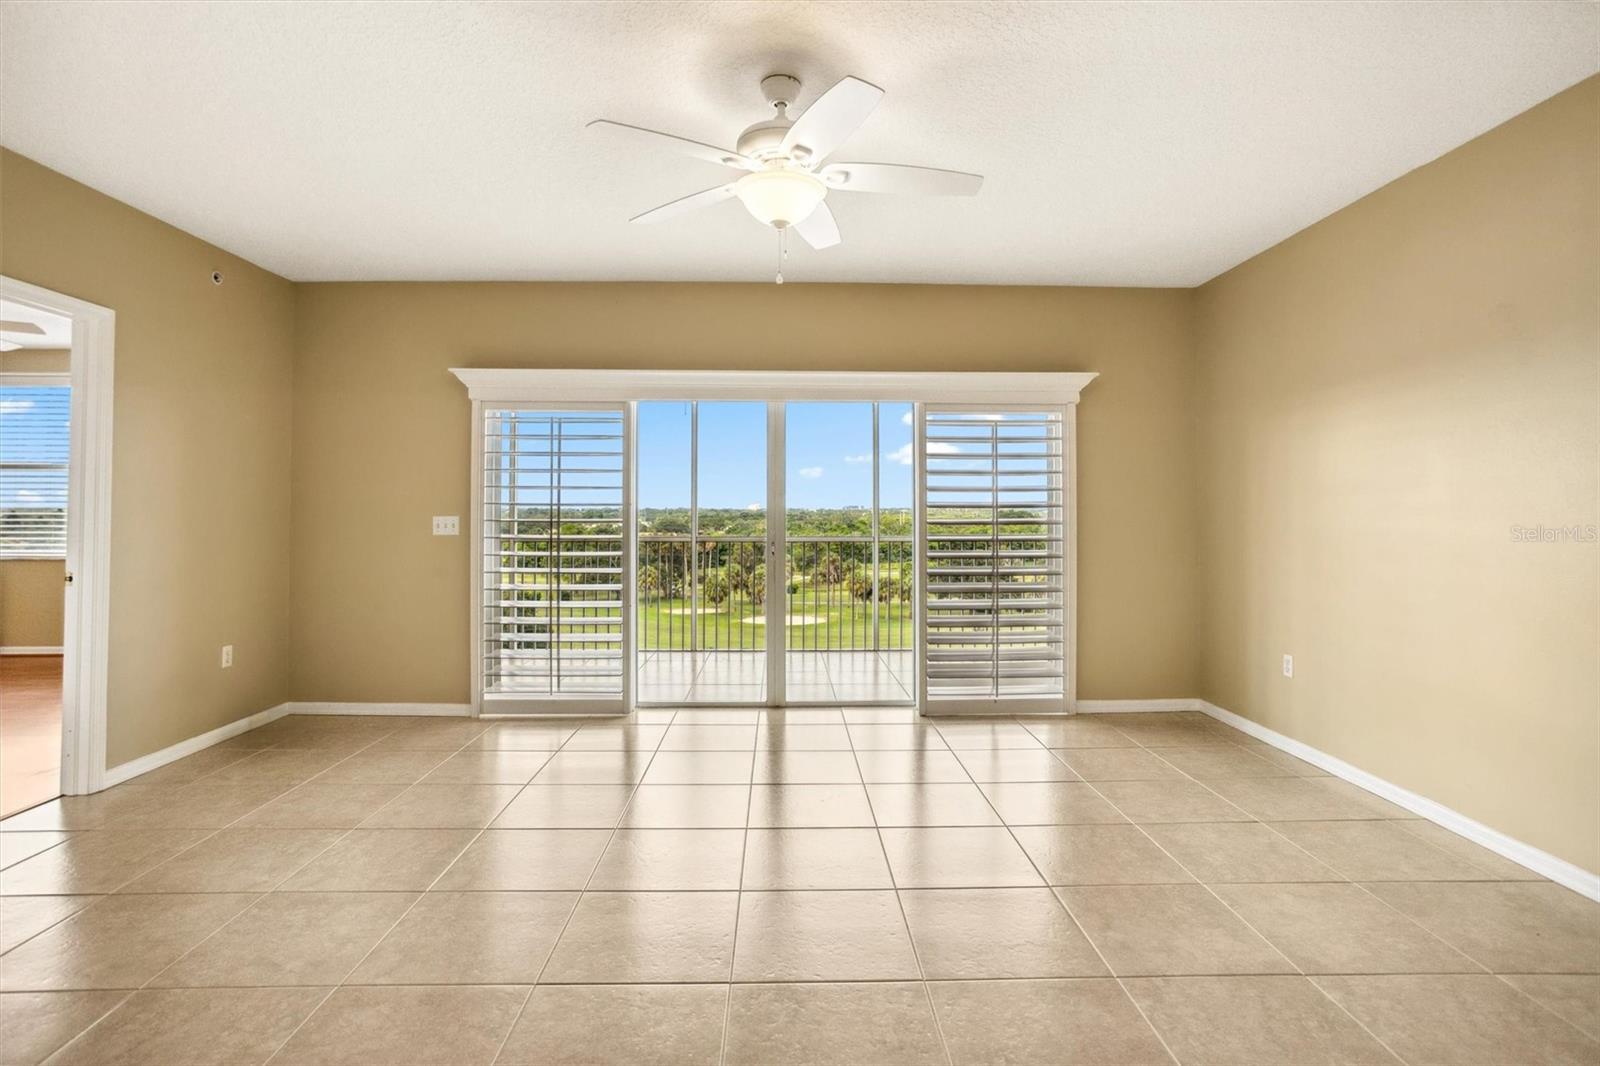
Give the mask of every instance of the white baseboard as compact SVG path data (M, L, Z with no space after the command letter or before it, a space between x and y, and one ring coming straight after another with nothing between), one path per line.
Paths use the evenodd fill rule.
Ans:
M362 715L385 716L431 716L462 717L471 715L471 703L388 703L362 702L292 702L285 705L289 710L285 713L305 715Z
M1162 698L1158 699L1078 699L1076 706L1077 713L1089 714L1142 713L1162 712L1201 711L1201 700L1190 698Z
M106 788L119 784L172 762L281 718L289 712L290 705L285 703L243 718L160 750L107 769L103 781Z
M1524 867L1593 900L1600 901L1600 876L1485 825L1437 802L1383 779L1344 761L1244 717L1201 700L1195 700L1196 708L1222 722L1420 816Z
M286 702L106 770L103 787L109 788L211 746L269 723L290 714L321 715L462 716L470 716L471 704Z
M57 656L62 655L64 650L62 646L6 646L0 648L0 656Z

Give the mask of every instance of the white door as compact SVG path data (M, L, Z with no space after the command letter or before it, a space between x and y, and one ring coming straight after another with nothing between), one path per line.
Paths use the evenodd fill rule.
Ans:
M627 404L544 407L532 403L478 403L477 500L473 534L481 559L474 634L480 713L620 713L628 707L633 638L631 479L632 406Z
M919 534L923 700L927 713L1058 712L1069 709L1068 644L1070 637L1067 495L1071 488L1066 408L1017 406L982 408L926 405L919 424L922 519Z

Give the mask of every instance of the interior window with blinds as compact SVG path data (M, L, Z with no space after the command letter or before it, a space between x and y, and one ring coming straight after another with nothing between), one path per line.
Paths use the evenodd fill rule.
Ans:
M64 384L18 384L0 378L0 558L65 558L67 533L70 388Z
M925 672L928 700L984 702L1012 698L1058 698L1064 695L1064 660L1063 420L1057 411L1002 410L977 412L929 410L925 415L923 448L926 543L922 577L925 591Z
M622 410L546 410L495 408L484 411L482 548L483 556L482 622L483 690L486 697L621 697L624 671L624 420Z

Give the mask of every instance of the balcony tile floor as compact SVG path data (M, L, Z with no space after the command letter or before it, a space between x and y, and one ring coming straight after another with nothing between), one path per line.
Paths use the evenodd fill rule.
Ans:
M0 823L0 1049L6 1063L1046 1063L1593 1063L1600 1060L1600 906L1195 713L972 721L918 719L909 708L662 709L608 721L287 717L96 796L56 799Z

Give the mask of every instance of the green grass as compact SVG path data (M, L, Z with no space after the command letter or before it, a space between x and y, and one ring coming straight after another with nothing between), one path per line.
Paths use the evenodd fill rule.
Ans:
M816 601L809 587L802 596L791 596L787 615L805 615L807 623L787 626L787 648L799 651L813 648L866 649L872 648L871 603L849 600L843 585L834 589L831 605L825 589ZM715 613L701 613L699 647L703 649L759 649L764 647L765 625L760 619L762 611L741 597L739 602L702 606L715 609ZM647 650L687 650L690 646L690 628L693 621L687 598L663 600L642 600L637 614L640 646ZM913 605L905 601L880 605L880 648L911 647Z

